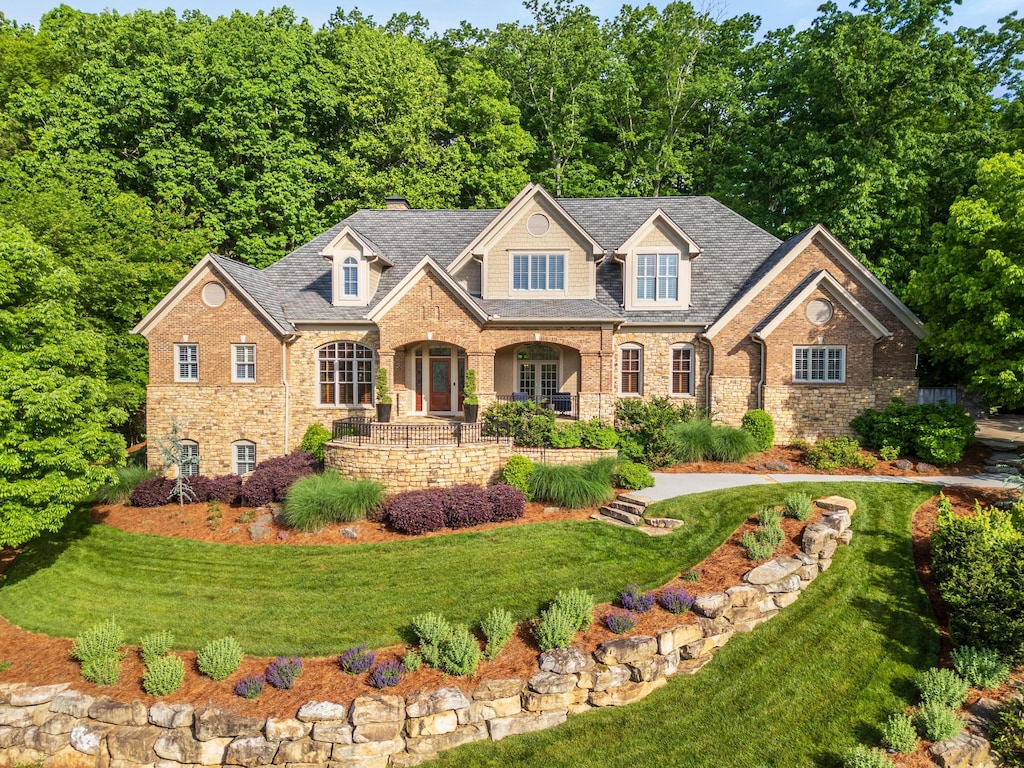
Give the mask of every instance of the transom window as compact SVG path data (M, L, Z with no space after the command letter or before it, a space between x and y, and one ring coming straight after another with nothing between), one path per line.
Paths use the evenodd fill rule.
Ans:
M693 348L688 345L678 345L671 348L671 394L676 395L693 395Z
M342 267L342 292L345 297L357 298L359 294L358 273L358 261L353 257L348 257L344 259Z
M805 382L828 382L841 383L845 381L845 346L795 346L794 351L794 381Z
M352 342L336 342L323 346L318 353L319 379L319 391L320 405L368 405L372 403L374 351L363 345Z
M636 257L637 261L636 284L636 298L640 301L678 301L678 283L679 255L675 253L664 253L662 254L640 254Z
M563 291L565 287L565 259L564 254L514 254L512 258L512 286L514 291Z
M624 346L620 348L620 393L625 394L634 394L638 395L642 393L642 347L635 346Z
M256 378L256 373L255 356L256 352L255 345L251 344L236 344L231 346L233 347L233 380L237 382L255 382Z
M178 381L199 381L198 368L198 344L175 344L176 370L175 379Z
M234 443L234 454L235 473L239 475L243 475L253 471L256 465L256 444L247 440Z
M181 466L181 472L183 476L188 477L195 476L200 474L199 458L199 447L197 442L188 440L182 441Z

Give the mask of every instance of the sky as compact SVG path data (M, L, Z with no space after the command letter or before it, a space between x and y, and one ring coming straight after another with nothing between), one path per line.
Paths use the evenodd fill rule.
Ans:
M159 10L172 6L175 10L196 9L210 16L226 15L236 9L251 13L283 5L293 8L299 18L306 18L315 28L324 24L339 5L348 10L356 7L379 22L386 22L394 12L421 12L430 22L432 31L442 32L466 20L476 27L492 28L498 23L508 21L528 21L528 15L520 0L497 0L458 2L451 0L364 0L357 2L338 0L64 0L69 6L94 13L108 8L125 14L139 8ZM762 31L793 25L798 28L807 27L816 15L822 0L693 0L695 6L711 8L716 17L727 18L750 12L762 16ZM993 29L997 27L999 18L1020 7L1020 0L964 0L962 5L956 6L950 27L986 25ZM0 10L7 18L22 23L37 25L42 14L59 4L59 0L0 0ZM602 19L615 17L624 0L583 0ZM666 0L654 0L657 7L664 7ZM639 5L646 0L632 0L630 4ZM846 0L836 0L842 8Z

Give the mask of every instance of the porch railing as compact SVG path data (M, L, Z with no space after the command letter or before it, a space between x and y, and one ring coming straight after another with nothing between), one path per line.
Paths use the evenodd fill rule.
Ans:
M353 442L359 445L387 445L407 447L433 445L459 445L491 442L495 443L511 442L511 438L501 435L482 435L482 423L469 423L459 422L443 424L395 424L375 422L367 418L347 418L333 421L332 435L334 440L344 442Z
M552 395L541 397L539 405L555 412L556 416L574 419L579 419L579 396L565 392L557 392ZM520 402L526 402L532 399L526 392L517 392L507 395L497 395L496 399L499 403Z

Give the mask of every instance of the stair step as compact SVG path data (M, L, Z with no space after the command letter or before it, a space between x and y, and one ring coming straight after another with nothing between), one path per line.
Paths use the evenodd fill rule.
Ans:
M611 508L623 511L642 517L646 509L646 506L622 500L614 500L607 505Z
M629 511L620 509L610 506L602 506L599 510L600 514L602 515L632 526L640 526L644 524L644 520L642 516Z
M670 518L647 518L646 521L647 525L657 528L663 528L673 530L683 525L683 521L678 519Z
M617 500L626 503L645 508L654 503L654 501L636 492L617 494Z

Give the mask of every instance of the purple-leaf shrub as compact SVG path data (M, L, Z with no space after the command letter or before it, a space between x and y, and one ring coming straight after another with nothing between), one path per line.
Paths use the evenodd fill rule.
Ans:
M242 489L242 499L245 504L253 506L264 506L270 503L283 501L289 487L297 480L314 474L317 467L316 459L309 454L299 450L285 456L271 458L259 463L244 483Z
M492 517L495 522L509 521L523 518L525 513L526 495L522 490L502 483L489 487L487 491L492 507Z
M406 670L403 663L396 659L389 659L375 666L370 672L368 680L369 684L378 689L388 687L397 686L401 681L402 677Z
M208 492L208 501L220 501L222 504L231 505L237 504L240 500L242 484L242 477L236 474L229 474L214 477L210 479L210 486Z
M485 488L476 485L468 484L453 487L447 490L443 504L445 525L450 528L455 529L470 527L492 522L493 518L493 508L488 494Z
M616 634L623 634L632 630L636 625L636 615L629 611L615 610L606 616L605 621L607 628Z
M266 681L276 688L281 689L290 689L303 670L303 661L299 658L277 657L270 665L265 675Z
M202 475L195 475L187 478L187 483L192 492L193 499L186 494L185 503L208 503L210 491L213 483L213 478Z
M169 498L174 486L174 481L163 477L152 477L141 480L134 488L131 495L131 505L138 507L153 507L171 503Z
M343 652L339 658L339 665L343 671L349 674L359 674L368 670L373 666L375 659L375 654L364 645L350 648Z
M690 609L695 601L695 597L689 593L686 589L678 587L667 587L660 592L657 597L658 604L664 609L674 614L680 614L684 613Z
M386 500L384 504L385 518L392 528L401 533L409 535L417 535L442 529L445 523L444 514L444 500L448 489L428 489L430 490L411 491L395 495Z
M655 596L650 590L642 590L638 584L631 584L624 589L620 596L620 603L627 610L641 613L649 611L655 605Z
M262 676L247 676L239 681L236 685L234 689L235 694L246 699L254 699L258 698L263 689L265 681Z

